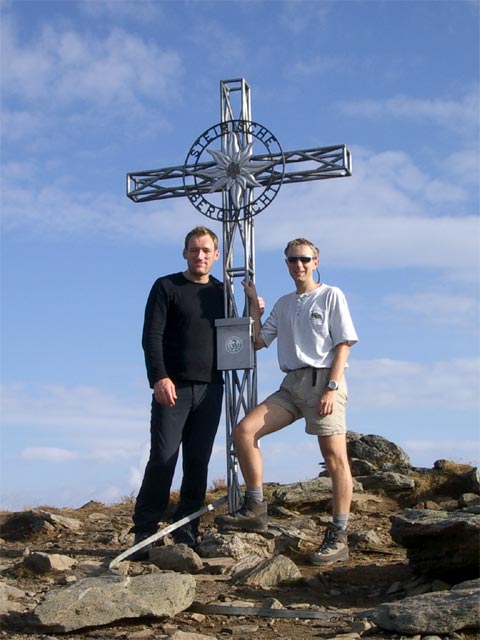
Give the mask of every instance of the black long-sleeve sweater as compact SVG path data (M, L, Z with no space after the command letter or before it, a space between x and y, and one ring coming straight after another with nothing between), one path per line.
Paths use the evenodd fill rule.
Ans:
M160 378L169 377L174 381L222 382L222 374L217 370L216 361L215 319L224 317L223 284L212 276L207 284L192 283L181 272L156 279L150 292L146 306L142 340L148 377L151 389Z

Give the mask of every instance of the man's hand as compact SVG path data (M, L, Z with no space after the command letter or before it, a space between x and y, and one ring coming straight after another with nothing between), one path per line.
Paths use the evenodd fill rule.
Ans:
M333 413L335 398L336 391L326 389L320 399L319 403L317 405L317 411L320 416L329 415Z
M252 313L256 311L260 317L264 313L265 307L264 299L258 296L255 285L252 281L242 281L246 296L247 296L250 302Z
M167 406L174 407L177 397L175 386L173 382L170 378L164 378L157 381L154 386L154 395L156 402L162 405Z

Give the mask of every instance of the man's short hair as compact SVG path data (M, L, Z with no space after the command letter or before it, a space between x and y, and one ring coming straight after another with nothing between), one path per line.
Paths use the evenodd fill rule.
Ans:
M290 248L302 245L305 245L311 248L314 254L314 257L318 258L320 252L318 248L310 241L304 238L296 238L296 239L289 241L283 253L287 256Z
M192 237L199 237L207 235L210 236L213 242L215 250L219 249L218 248L218 237L213 231L208 228L204 226L197 226L188 233L185 238L185 250L189 250L188 249L189 242Z

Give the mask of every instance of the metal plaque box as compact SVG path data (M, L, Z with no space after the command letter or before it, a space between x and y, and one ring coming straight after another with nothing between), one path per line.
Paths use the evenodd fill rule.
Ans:
M253 319L249 317L239 317L235 318L217 319L215 322L217 333L217 366L219 370L252 369L254 365L253 326Z

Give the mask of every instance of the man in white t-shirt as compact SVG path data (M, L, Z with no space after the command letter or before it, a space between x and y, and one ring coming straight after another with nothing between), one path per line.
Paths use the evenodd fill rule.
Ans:
M285 250L287 267L297 290L280 298L275 304L270 315L263 325L260 320L261 312L254 283L243 283L255 324L255 349L267 348L276 337L279 365L286 375L279 389L246 415L234 429L233 438L246 487L245 497L241 508L236 513L217 517L215 522L224 530L266 531L268 526L267 504L263 499L262 458L258 442L264 436L279 430L300 418L305 417L307 434L317 435L321 452L332 482L333 521L327 527L324 539L319 549L308 556L311 564L324 565L348 559L347 526L352 496L352 478L347 455L345 412L347 400L347 389L344 375L351 346L358 341L345 297L341 290L315 281L314 276L319 264L319 250L308 239L299 238L289 242Z

